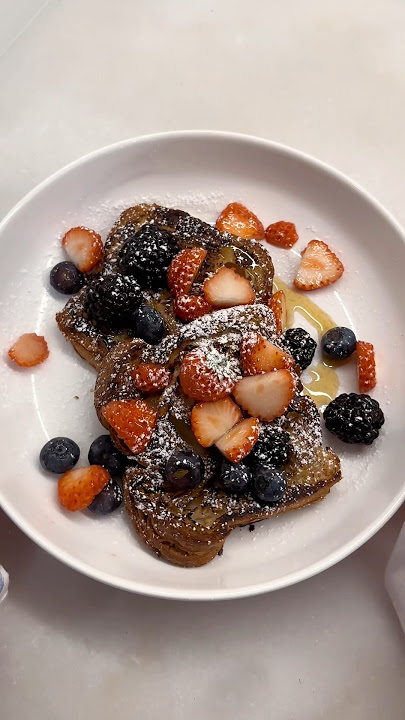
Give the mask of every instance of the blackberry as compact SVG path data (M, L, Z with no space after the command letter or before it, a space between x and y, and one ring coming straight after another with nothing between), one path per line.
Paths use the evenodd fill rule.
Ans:
M305 370L312 362L317 344L309 334L309 333L302 328L292 328L287 330L284 334L282 341L285 348L292 356L296 362L301 368L301 370Z
M260 435L258 440L249 454L246 458L246 464L253 468L260 464L279 467L287 463L289 455L291 449L289 433L275 427L267 427Z
M134 278L130 278L119 274L109 274L111 275L100 276L88 287L87 304L87 310L90 316L97 322L107 326L109 328L117 331L127 329L131 326L135 312L142 302L142 295L140 287Z
M143 289L151 289L156 290L167 286L167 271L172 260L179 251L178 244L172 234L156 225L144 225L128 239L120 253L119 262L122 272L126 275L134 277L140 284Z
M340 395L327 406L324 412L325 427L334 434L341 440L348 443L363 443L369 445L378 437L380 429L384 423L385 419L378 402L367 395L354 393L346 394L344 393Z

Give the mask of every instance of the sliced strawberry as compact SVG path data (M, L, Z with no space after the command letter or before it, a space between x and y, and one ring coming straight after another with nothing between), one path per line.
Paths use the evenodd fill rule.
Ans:
M223 232L228 232L239 237L246 239L254 239L259 240L264 238L264 227L258 217L245 206L238 202L234 202L227 205L225 209L220 214L216 222L217 229Z
M205 351L200 348L197 348L188 353L183 359L179 376L180 384L185 394L191 398L201 402L212 402L220 399L232 392L237 378L234 367L229 362L226 357L214 349Z
M61 504L67 509L71 511L83 510L88 507L98 493L100 493L110 480L110 474L106 469L98 465L92 465L87 467L71 469L63 474L58 481L58 494Z
M284 332L286 325L287 310L285 293L281 289L273 294L269 302L269 306L273 312L275 317L277 334L280 334Z
M248 333L243 337L240 349L240 361L241 367L245 375L254 375L271 372L273 370L293 367L295 363L294 359L290 355L256 333L252 331Z
M173 300L173 308L174 312L178 318L185 322L190 322L212 311L212 307L203 296L183 295L176 295Z
M223 266L212 276L205 281L204 286L204 294L205 298L210 304L216 308L226 308L239 305L252 304L255 300L255 293L249 281L245 278L237 273L234 269Z
M235 463L239 462L248 455L257 441L259 436L259 421L255 418L246 418L240 422L218 440L215 444L219 451L230 461Z
M202 248L196 247L192 248L186 248L179 253L172 261L168 270L168 285L174 295L186 295L189 291L208 252Z
M88 273L98 265L103 258L103 245L100 235L90 229L81 226L70 229L64 236L62 240L62 245L71 260L81 272Z
M47 342L43 336L39 336L35 333L26 333L19 337L19 338L10 349L8 352L8 356L13 362L22 367L32 367L42 363L48 357L49 353Z
M299 240L294 223L283 221L279 221L269 225L265 231L265 238L267 242L278 247L289 249Z
M120 439L122 439L132 453L137 454L144 450L150 441L152 434L157 422L158 416L156 410L150 408L146 402L142 400L131 401L111 401L103 408L102 413L104 417Z
M200 445L204 447L210 447L234 426L241 419L242 414L239 408L229 396L214 402L207 402L198 404L193 407L191 414L191 427L196 438Z
M270 422L276 418L284 414L294 395L295 389L295 381L290 371L285 369L280 369L265 374L242 378L236 385L233 394L237 403L251 415L264 421Z
M314 290L331 284L337 281L342 275L344 271L344 267L340 260L324 242L319 240L311 240L303 252L301 262L296 276L294 280L294 285L301 290Z
M142 363L133 371L132 375L134 379L135 386L140 390L147 393L151 393L163 390L165 388L169 385L172 374L168 368L162 365L151 363Z
M374 348L372 344L364 341L357 341L356 347L357 351L358 379L359 393L367 393L376 386L376 369Z

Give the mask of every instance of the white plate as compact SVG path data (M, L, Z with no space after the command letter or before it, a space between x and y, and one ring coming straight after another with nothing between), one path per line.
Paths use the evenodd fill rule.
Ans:
M401 368L405 352L403 329L405 250L403 231L379 204L341 174L305 155L267 141L225 133L187 132L152 136L123 142L89 155L51 177L19 203L0 226L2 262L0 269L1 343L4 352L22 332L36 331L47 336L51 357L32 373L11 368L5 361L0 364L2 465L0 497L4 510L40 546L81 572L117 587L156 596L187 599L219 599L251 595L293 584L330 566L360 546L387 521L404 499L404 438L405 374ZM155 201L186 210L211 222L230 200L240 200L255 211L265 224L281 219L295 221L299 235L298 251L315 236L331 244L343 259L347 271L338 284L310 295L340 324L352 325L360 338L376 344L379 382L375 392L386 414L386 424L379 440L370 449L333 444L342 458L343 478L323 503L256 526L255 532L236 530L226 542L223 555L201 569L178 569L158 559L139 542L123 511L100 520L87 513L63 512L56 499L56 479L40 471L37 454L48 437L68 435L80 443L85 464L89 443L101 432L92 404L95 373L82 362L58 332L53 316L65 299L50 292L48 282L49 269L63 257L59 241L64 230L78 224L86 224L105 235L122 208L143 201ZM295 252L272 251L277 273L289 282L298 263ZM341 373L342 390L356 390L354 362Z

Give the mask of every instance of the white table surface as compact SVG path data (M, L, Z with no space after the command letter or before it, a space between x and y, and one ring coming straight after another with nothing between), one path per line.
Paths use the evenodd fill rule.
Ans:
M159 130L193 128L234 130L254 134L290 144L340 168L373 193L405 224L403 167L405 154L405 3L401 0L354 0L338 3L325 0L67 0L0 0L0 214L4 214L19 198L50 173L88 151L123 138ZM159 718L170 720L211 718L305 720L402 720L405 716L405 639L384 587L384 568L405 516L403 507L384 529L351 557L319 576L279 592L246 600L208 604L167 602L135 596L99 584L65 567L34 545L0 512L0 559L12 576L9 596L0 609L0 717L9 720L57 720Z

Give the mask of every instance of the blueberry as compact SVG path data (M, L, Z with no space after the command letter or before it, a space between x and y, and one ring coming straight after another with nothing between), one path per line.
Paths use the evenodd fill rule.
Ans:
M226 490L235 493L241 493L247 490L251 481L251 472L247 466L239 463L232 463L225 459L224 459L221 464L220 474L221 482Z
M72 262L68 261L63 261L53 267L50 273L50 285L57 291L64 294L73 294L78 292L83 286L85 282L84 276Z
M284 496L287 485L285 476L279 469L271 466L261 464L256 467L253 476L254 495L259 501L266 504L276 502Z
M351 329L344 327L334 327L326 332L322 337L321 346L323 353L328 357L334 359L346 359L353 353L356 348L356 337L354 333Z
M114 477L122 475L126 464L126 457L117 449L109 435L105 434L100 436L95 440L91 444L88 455L88 460L90 465L100 465L106 469L107 469L111 476Z
M201 457L192 451L176 451L167 459L165 470L166 480L176 487L182 489L190 489L194 488L200 484L203 478L204 467Z
M88 508L91 512L97 515L105 515L110 513L117 509L121 505L123 498L122 490L116 480L111 479L103 489L94 499Z
M152 307L148 306L143 306L136 311L134 318L134 326L133 328L135 336L140 338L151 345L157 345L161 340L165 331L165 324L163 318L159 312Z
M77 444L69 438L63 437L55 437L47 442L42 449L39 457L41 465L47 471L58 474L62 474L74 467L78 460L80 455L80 450Z

